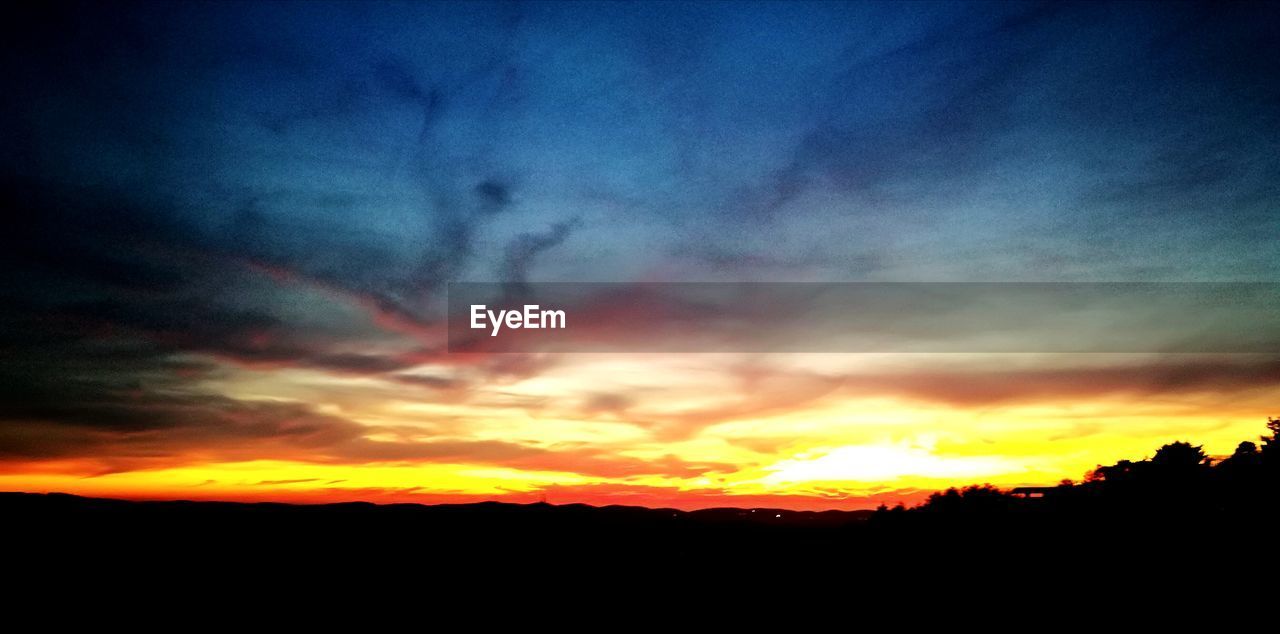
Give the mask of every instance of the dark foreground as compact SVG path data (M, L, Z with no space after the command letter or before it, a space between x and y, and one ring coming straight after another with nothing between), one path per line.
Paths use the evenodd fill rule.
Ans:
M1267 566L1279 523L1267 507L1245 515L1206 516L1190 513L1154 513L1147 509L1067 514L1033 499L995 513L898 511L800 512L770 509L714 509L690 512L640 507L489 503L441 506L352 504L312 505L204 502L133 502L51 494L0 493L10 563L24 561L38 568L152 569L178 575L197 571L315 569L331 573L348 570L461 571L527 575L533 570L566 573L602 570L641 576L684 574L697 570L794 572L836 569L861 576L926 567L1021 570L1018 574L1053 574L1100 565L1132 571L1188 565L1217 571L1232 565Z
M443 505L347 503L315 505L186 501L144 502L90 498L61 494L0 493L0 510L12 530L31 548L87 554L114 552L142 558L203 555L216 552L219 557L250 553L272 557L309 556L368 558L389 555L398 560L453 561L602 559L658 556L666 559L721 555L798 553L838 544L871 521L874 511L804 511L723 508L694 511L617 506L486 503Z

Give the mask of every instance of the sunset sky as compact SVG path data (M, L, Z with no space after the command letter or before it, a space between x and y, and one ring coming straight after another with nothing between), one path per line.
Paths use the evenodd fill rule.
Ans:
M1051 484L1181 438L1225 455L1280 411L1280 354L1134 353L742 353L450 353L444 344L447 282L1056 282L1280 282L1280 5L1260 3L409 3L52 3L4 9L0 184L5 223L0 244L0 491L55 491L126 498L408 502L483 501L852 509L919 500L931 490L970 483Z

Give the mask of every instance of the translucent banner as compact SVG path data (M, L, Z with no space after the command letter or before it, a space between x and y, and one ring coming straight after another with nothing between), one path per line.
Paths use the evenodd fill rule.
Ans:
M1186 283L453 283L448 286L449 352L1130 352L1280 353L1280 283Z

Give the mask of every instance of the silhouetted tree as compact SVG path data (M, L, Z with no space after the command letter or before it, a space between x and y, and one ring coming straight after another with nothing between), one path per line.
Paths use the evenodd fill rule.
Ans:
M1100 465L1086 475L1086 482L1103 482L1117 484L1129 481L1133 479L1138 469L1138 464L1129 460L1121 460L1113 465L1107 466Z
M1232 455L1219 463L1218 468L1225 471L1236 471L1248 469L1254 469L1261 465L1261 455L1256 444L1249 441L1242 441L1236 448Z
M922 506L926 510L955 513L978 514L1001 512L1009 509L1013 498L1010 494L989 484L964 487L960 489L950 488L943 492L932 494Z
M1163 445L1151 459L1151 464L1158 468L1176 472L1187 472L1194 471L1203 466L1207 466L1212 462L1204 452L1202 446L1194 446L1189 443L1179 441Z
M1272 455L1280 451L1280 418L1276 418L1268 417L1267 427L1271 435L1259 437L1263 444L1261 451L1264 456L1269 456L1269 459L1274 460L1280 458L1280 456Z
M1255 458L1260 454L1255 443L1248 441L1242 441L1237 447L1233 454L1232 458Z
M924 503L903 515L936 518L976 518L984 528L1011 525L1024 527L1074 525L1083 530L1092 530L1111 521L1121 521L1111 527L1153 527L1173 525L1207 527L1215 523L1245 522L1250 526L1273 517L1280 518L1280 418L1267 418L1268 435L1261 437L1261 447L1252 441L1241 442L1230 456L1217 463L1199 446L1180 440L1160 447L1150 458L1142 460L1121 460L1111 465L1099 465L1079 484L1065 479L1041 498L1019 498L990 485L951 488L931 495ZM976 526L967 520L962 525Z

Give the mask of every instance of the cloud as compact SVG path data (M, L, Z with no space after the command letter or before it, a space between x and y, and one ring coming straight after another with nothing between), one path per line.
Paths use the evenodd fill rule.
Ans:
M1219 404L1280 388L1280 357L1261 355L1163 355L1141 359L1089 356L1086 363L1073 354L1010 368L993 367L988 359L949 363L945 356L902 356L905 365L873 371L819 371L780 366L768 360L726 365L720 372L733 378L728 388L718 390L711 403L675 409L661 390L647 390L643 394L613 393L605 403L628 403L623 410L597 406L578 409L579 414L598 420L626 421L650 432L656 440L673 441L694 438L714 425L782 416L803 420L806 411L823 409L834 404L855 404L864 399L895 399L907 403L936 404L965 409L1021 405L1067 404L1121 398L1135 402L1176 399L1193 400L1206 397ZM734 437L727 442L756 451L772 454L807 437L803 435L764 438ZM1081 428L1096 433L1096 426Z
M518 285L527 281L530 267L537 256L563 243L580 223L578 219L554 223L547 231L540 233L525 233L515 238L507 245L503 267L503 281L510 282Z
M572 410L573 419L628 421L662 441L685 440L720 422L786 415L847 398L881 397L965 407L1117 397L1232 396L1275 388L1274 358L1182 358L1092 366L1057 358L1054 368L920 367L889 371L837 372L717 368L734 385L716 400L677 411L656 407L661 390L571 387L578 399L497 389L576 361L552 354L447 353L440 308L445 283L497 274L516 286L546 276L628 280L778 277L793 279L1269 279L1274 276L1277 103L1276 8L1258 4L1098 5L1094 3L1001 3L979 6L883 4L678 5L657 13L640 6L535 4L310 5L54 3L9 11L0 90L0 203L9 211L0 227L0 454L5 462L84 460L100 471L267 458L340 464L455 461L623 480L644 476L692 478L732 472L733 465L608 443L570 445L482 440L452 417L445 434L388 441L351 409L299 403L288 396L302 374L347 387L371 376L381 397L441 406ZM725 492L635 489L563 489L583 499L719 500ZM637 305L596 309L703 319L709 311L640 297ZM261 374L253 399L232 397L228 379L248 367ZM746 439L765 452L782 446Z
M367 435L379 431L338 417L321 414L300 404L248 402L210 396L163 398L116 395L103 392L95 400L81 393L75 405L6 403L0 407L0 461L23 464L40 461L79 465L74 469L91 469L91 475L137 470L176 467L196 463L272 460L349 465L443 463L489 465L531 471L560 472L592 477L625 479L641 475L684 479L735 471L739 467L726 463L685 461L669 454L655 459L632 458L601 448L546 448L499 441L418 438L392 441L370 439Z
M1162 359L1089 367L1053 367L1000 370L985 369L945 371L921 369L872 375L856 374L843 377L843 387L850 393L865 396L892 396L966 407L976 407L1000 404L1072 401L1117 396L1145 398L1206 394L1227 395L1280 386L1280 359L1272 355L1245 355L1224 358L1201 355L1190 355L1184 358Z
M672 455L641 459L627 456L610 447L547 447L511 442L435 436L420 428L402 428L391 441L381 437L394 430L361 424L298 402L236 399L187 387L182 365L149 348L133 350L105 350L91 359L82 354L51 362L39 356L13 356L0 377L0 461L12 463L71 462L96 474L214 462L274 460L353 465L395 463L464 463L622 479L647 475L684 479L737 470L736 465L710 461L686 461ZM118 370L113 375L100 372L107 365Z

